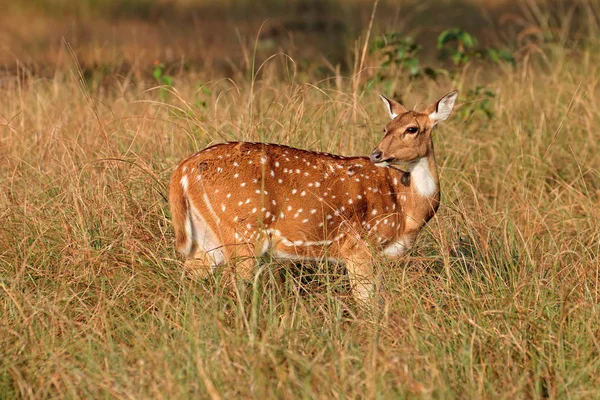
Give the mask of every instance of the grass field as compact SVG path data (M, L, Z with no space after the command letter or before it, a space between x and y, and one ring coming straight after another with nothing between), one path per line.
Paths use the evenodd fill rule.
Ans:
M27 15L41 16L26 7L14 9L11 36L22 41L0 43L3 72L0 76L0 398L485 398L600 398L600 9L593 0L566 2L523 0L510 6L504 19L516 24L488 28L486 45L506 46L515 54L516 65L473 60L456 67L427 56L433 66L449 72L434 80L395 70L383 81L371 81L382 68L378 56L362 49L388 28L377 20L369 32L370 2L354 2L364 8L344 35L343 62L329 66L317 46L298 53L298 59L279 54L278 49L246 35L237 45L235 31L220 32L235 50L225 68L219 70L221 55L208 52L197 67L165 59L167 52L144 50L127 59L137 47L135 40L75 43L50 36L58 51L27 36ZM254 281L231 292L217 282L191 282L182 273L182 259L176 254L166 199L168 179L181 158L209 144L229 140L259 140L350 155L366 155L377 143L387 116L376 93L380 90L401 99L409 107L422 107L455 88L461 92L454 114L436 129L436 155L440 170L442 205L404 261L376 265L385 285L385 305L371 312L353 304L341 273L325 266L313 271L262 263ZM408 32L438 32L459 24L459 13L455 25L419 27L411 19L399 24ZM78 17L94 19L98 30L112 23L103 8ZM135 30L147 22L129 19L114 28L118 31ZM178 43L178 49L212 48L209 42ZM41 21L49 30L60 17L48 15ZM112 53L105 65L93 61ZM479 4L502 8L500 1ZM423 47L434 48L435 42L422 41ZM433 11L438 1L424 2ZM164 71L151 61L165 62Z

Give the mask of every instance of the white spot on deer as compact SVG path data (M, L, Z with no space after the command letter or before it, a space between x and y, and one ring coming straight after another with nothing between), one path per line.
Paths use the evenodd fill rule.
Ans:
M282 218L284 218L284 213L282 212L280 212L280 218L284 219Z
M276 205L276 202L273 198L272 203L274 205Z
M260 162L261 164L265 164L267 161L267 157L263 155L262 157L261 155Z
M348 204L353 204L353 200L352 199L348 199Z
M226 196L226 198L230 198L231 197L231 193L228 193Z
M249 165L254 163L253 162L252 160L251 160L250 159L248 163Z
M235 222L237 222L239 218L237 215L233 218L234 223Z
M247 224L246 226L248 230L251 230L252 229L252 225L251 224Z
M236 167L240 166L239 165L239 163L237 162L233 162L233 166Z
M316 181L318 182L315 182L315 187L320 187L321 186L320 182Z
M357 195L357 200L358 200L362 199L362 195L358 194L360 195Z
M309 187L313 187L313 183L309 183L308 186Z
M240 185L241 187L245 187L246 185L245 181L244 183L243 181Z
M319 227L323 227L324 223L323 225L323 222L322 222L318 224Z
M257 194L260 194L261 192L261 191L257 189L256 191L255 189L255 193Z
M287 211L291 211L292 210L292 206L289 206L288 204Z
M302 223L306 223L310 220L307 219L304 219L303 218Z
M297 189L294 188L293 190L292 188L292 192L290 193L295 194L297 193Z
M296 169L295 172L298 174L300 174L301 170L300 172L300 169Z
M309 173L308 172L304 172L303 175L305 176L309 176Z
M392 210L395 210L396 209L396 205L394 202L392 205Z
M398 185L398 181L396 177L394 177L393 180L394 185Z
M272 215L271 214L268 210L265 214L265 218L268 218Z
M243 201L239 201L238 204L238 206L242 206L243 205Z
M188 167L186 165L185 167L184 165L183 170L184 173L187 172Z
M300 194L300 196L304 197L306 194L305 190L304 192L303 190Z
M220 167L216 169L218 170L217 171L220 173L224 170Z
M330 220L334 217L331 215L327 214L326 217L327 220Z
M254 183L258 183L258 179L253 179L252 183L253 182Z
M283 170L284 173L287 173L288 171L287 167L286 169L285 167Z
M281 178L279 180L278 178L278 183L281 184L283 183L281 182L283 182Z
M237 174L236 172L233 177L237 179L239 176L238 172Z
M406 196L405 195L401 195L401 201L406 201Z
M271 169L270 172L271 177L274 177L275 175L274 170Z
M257 208L253 208L251 211L251 213L256 213L257 212Z
M223 204L221 204L221 208L222 212L225 212L226 210L226 206Z
M251 200L249 197L247 200L246 198L245 204L249 204L251 201Z
M310 212L310 214L314 214L318 211L315 209L311 209Z
M280 165L280 164L277 160L275 163L275 167L279 167Z
M376 215L377 214L377 210L375 209L374 208L371 212L371 215Z

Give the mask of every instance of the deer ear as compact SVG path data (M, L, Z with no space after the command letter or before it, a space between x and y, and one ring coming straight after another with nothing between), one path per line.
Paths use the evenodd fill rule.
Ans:
M458 95L458 91L454 90L440 99L438 102L430 106L426 111L429 115L430 120L435 124L438 122L446 120L450 114L453 108Z
M379 95L384 103L391 119L395 118L399 115L406 112L406 109L399 103L393 100L389 99L380 93Z

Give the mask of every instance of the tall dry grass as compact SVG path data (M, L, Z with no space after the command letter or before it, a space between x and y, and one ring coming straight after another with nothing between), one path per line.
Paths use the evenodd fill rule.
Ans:
M343 279L334 271L305 277L300 269L283 269L265 260L252 283L231 294L217 282L189 282L182 274L180 258L175 254L166 200L167 180L180 158L208 144L226 140L260 140L345 154L367 154L378 140L387 117L374 91L346 75L307 84L298 82L299 67L282 55L255 67L254 79L204 81L203 71L182 73L164 96L159 88L123 77L100 89L81 81L76 66L56 72L54 79L38 79L25 73L2 80L0 94L0 398L106 397L127 398L299 398L594 398L600 395L599 253L600 249L599 64L598 31L592 31L583 41L556 40L539 44L535 52L522 54L516 69L469 63L453 79L402 81L397 86L407 106L429 103L455 87L465 96L454 115L436 130L436 152L441 171L442 206L405 261L377 265L385 287L386 305L374 313L356 308L348 298ZM482 84L498 94L492 103L494 118L462 112L475 103L466 103L467 91ZM288 274L281 284L277 274Z

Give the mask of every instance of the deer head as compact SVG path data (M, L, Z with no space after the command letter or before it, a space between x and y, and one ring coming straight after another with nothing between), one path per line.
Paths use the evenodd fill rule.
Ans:
M439 122L447 119L451 112L458 94L456 90L444 96L437 102L431 105L422 113L407 109L399 103L380 94L391 119L384 129L385 136L371 154L369 159L377 166L385 167L390 165L410 163L429 155L433 147L432 142L432 129Z

